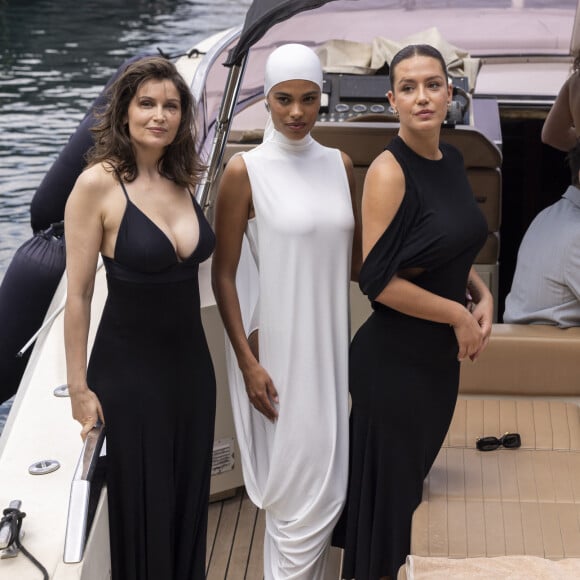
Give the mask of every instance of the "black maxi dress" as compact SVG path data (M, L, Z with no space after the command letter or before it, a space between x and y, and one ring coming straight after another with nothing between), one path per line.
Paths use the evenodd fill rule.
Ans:
M183 261L179 260L169 239L129 198L123 186L127 203L116 243L114 260L103 257L107 273L108 295L92 351L87 373L88 383L100 399L105 419L107 457L106 462L112 573L112 580L199 580L205 577L207 516L215 413L215 376L201 321L198 276L198 264L210 256L215 242L214 235L199 206L192 197L200 232L198 245L193 254Z
M413 511L421 501L423 482L439 451L449 426L456 402L459 378L458 347L453 327L409 316L374 301L395 273L408 268L418 268L421 273L412 279L414 283L436 294L464 304L469 270L487 235L486 222L473 197L460 152L450 145L441 143L442 159L434 161L421 157L409 148L400 137L395 137L387 148L399 162L405 175L406 190L401 205L392 222L368 255L360 272L359 285L372 302L373 312L353 338L350 353L349 387L351 395L349 488L346 505L334 535L335 544L344 547L343 579L374 580L387 575L394 580L410 549L410 528Z

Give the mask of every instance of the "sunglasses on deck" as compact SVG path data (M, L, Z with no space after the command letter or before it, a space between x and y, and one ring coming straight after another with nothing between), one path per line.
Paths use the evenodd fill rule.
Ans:
M521 447L521 438L519 433L510 433L508 432L499 438L491 436L483 437L476 439L476 448L481 451L490 451L495 450L502 446L506 448L513 449Z

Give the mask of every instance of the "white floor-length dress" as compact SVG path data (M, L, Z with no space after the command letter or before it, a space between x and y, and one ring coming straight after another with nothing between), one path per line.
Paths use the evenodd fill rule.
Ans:
M247 241L238 270L237 282L244 323L249 332L254 308L258 308L260 362L270 374L279 394L279 416L275 424L269 421L251 406L232 348L228 348L229 379L234 416L241 452L246 489L253 502L266 511L264 562L266 580L319 580L323 579L331 534L344 504L348 473L348 404L349 284L354 221L347 177L339 150L322 147L311 136L299 141L292 141L275 131L273 136L255 149L243 155L250 179L255 216L247 225Z

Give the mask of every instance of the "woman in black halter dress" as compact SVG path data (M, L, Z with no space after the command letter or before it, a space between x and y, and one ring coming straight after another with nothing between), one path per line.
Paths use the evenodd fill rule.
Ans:
M486 239L487 226L470 189L461 155L456 149L439 141L441 127L451 95L445 64L439 52L427 45L405 47L392 59L390 102L400 116L400 132L368 169L363 196L363 264L359 277L360 287L372 302L373 312L356 334L351 345L349 379L352 401L348 500L333 540L345 549L342 578L361 580L395 579L409 551L412 513L421 500L423 481L435 459L450 424L457 397L460 359L477 357L486 345L491 329L493 301L490 293L472 267L473 260ZM474 297L473 309L466 308L466 288Z
M110 90L110 103L95 130L95 149L90 153L88 169L79 177L67 203L65 218L68 288L65 325L68 382L74 418L82 424L83 437L99 418L105 423L107 454L106 462L112 573L112 580L199 580L205 577L207 516L215 410L215 377L201 321L197 266L213 252L214 235L191 191L199 171L194 146L191 94L172 63L161 57L150 57L130 65ZM88 319L97 258L100 251L106 268L108 294L86 373Z

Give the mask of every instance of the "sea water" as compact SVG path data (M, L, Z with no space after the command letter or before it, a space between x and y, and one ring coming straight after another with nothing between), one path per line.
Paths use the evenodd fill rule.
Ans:
M226 28L241 25L251 0L110 0L21 0L17 3L0 3L0 165L0 282L16 250L33 235L30 225L30 203L37 187L96 97L121 63L133 55L160 51L173 56L183 54L203 38ZM5 423L11 401L0 405L0 433Z

